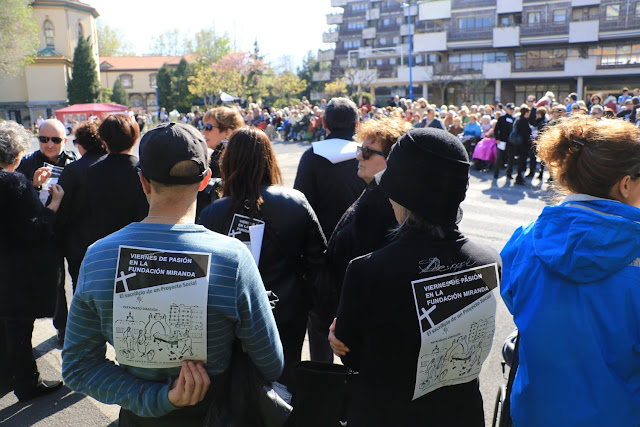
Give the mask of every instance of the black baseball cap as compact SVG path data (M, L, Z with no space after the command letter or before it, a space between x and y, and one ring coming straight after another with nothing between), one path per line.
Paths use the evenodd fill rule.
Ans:
M200 182L206 176L208 168L208 152L206 142L200 132L190 125L170 122L161 124L146 133L141 139L139 152L140 158L138 165L143 175L149 180L165 184L182 185L194 184ZM199 167L200 175L188 176L173 176L169 173L175 165L186 160L194 161Z

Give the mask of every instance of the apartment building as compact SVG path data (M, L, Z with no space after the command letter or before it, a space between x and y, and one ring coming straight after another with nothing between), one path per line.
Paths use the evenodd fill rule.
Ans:
M342 11L326 16L331 29L323 34L323 42L332 44L333 48L317 52L323 68L314 75L314 81L330 81L343 76L350 87L368 89L382 106L395 95L408 98L410 79L413 83L413 98L425 97L434 103L460 104L470 98L473 102L488 103L514 101L521 104L529 93L540 97L548 90L554 91L558 100L575 91L583 98L595 92L614 95L619 94L622 87L640 87L640 0L406 0L330 0L332 5Z

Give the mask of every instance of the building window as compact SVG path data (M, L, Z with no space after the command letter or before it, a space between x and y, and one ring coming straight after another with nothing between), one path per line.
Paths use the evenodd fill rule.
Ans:
M566 20L566 13L565 9L557 9L553 10L553 22L556 23L564 23Z
M351 10L352 12L365 11L370 8L368 3L357 3L351 5Z
M389 60L389 64L392 65L396 65L397 61L396 58L390 58Z
M139 108L143 107L144 102L142 96L139 95L139 94L135 94L130 96L130 102L132 107L136 107Z
M596 57L596 64L603 67L626 66L640 66L640 44L622 44L620 45L600 46L589 49L589 56L593 56Z
M463 18L459 19L459 30L488 28L492 27L491 17L476 17L474 18Z
M54 31L52 23L48 20L46 20L44 24L44 30L46 45L49 48L54 48Z
M387 38L383 37L378 40L380 46L386 46L387 44Z
M599 6L590 6L588 7L576 7L572 9L572 21L576 22L592 20L599 20Z
M635 16L636 18L640 18L640 2L637 2L635 5Z
M157 73L154 73L149 75L149 86L153 88L157 86Z
M157 106L157 100L155 94L147 94L147 107L156 106Z
M119 78L124 88L132 88L133 86L133 76L129 74L123 74L119 76Z
M612 5L607 5L605 11L605 19L608 21L614 21L619 19L620 9L620 4L610 4Z
M84 30L82 24L79 22L78 21L77 32L78 38L80 38L84 37Z
M343 43L344 48L347 49L353 49L358 48L362 45L361 44L360 40L348 40Z
M567 49L536 49L523 52L516 52L514 55L513 69L518 71L535 70L563 69L565 61L567 57Z
M527 23L530 25L539 25L541 21L541 13L540 11L536 11L534 12L528 12L527 17Z
M347 25L347 29L350 30L361 30L365 28L365 23L361 21L356 21L354 22L349 22Z

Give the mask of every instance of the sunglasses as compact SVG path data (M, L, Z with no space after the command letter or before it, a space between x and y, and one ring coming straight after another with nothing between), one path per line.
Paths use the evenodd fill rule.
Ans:
M371 149L365 146L359 146L357 149L357 154L361 154L364 160L367 160L374 154L380 155L386 159L387 155L383 152Z
M46 143L50 140L55 144L59 144L61 143L63 139L59 137L55 137L39 136L38 138L41 143Z
M206 124L203 126L203 130L207 131L211 131L214 128L220 129L218 128L220 127L209 124Z

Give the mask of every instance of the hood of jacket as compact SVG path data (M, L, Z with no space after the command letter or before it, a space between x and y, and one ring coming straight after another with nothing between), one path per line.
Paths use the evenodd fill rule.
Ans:
M559 206L546 207L533 226L533 243L535 254L542 263L565 279L577 283L586 283L602 280L618 272L632 263L640 265L640 209L620 202L580 194L568 196Z

